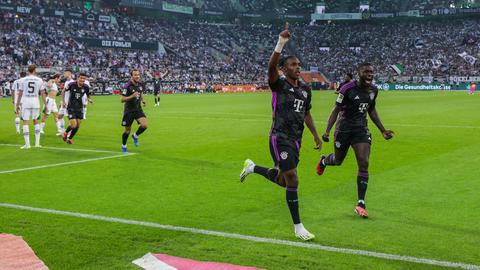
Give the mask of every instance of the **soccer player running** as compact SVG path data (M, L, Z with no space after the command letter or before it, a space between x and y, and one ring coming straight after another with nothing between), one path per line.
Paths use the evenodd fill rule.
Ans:
M65 131L63 135L63 140L68 144L73 144L73 138L80 128L81 122L84 118L83 103L84 96L86 95L88 100L90 96L90 89L85 82L87 77L85 73L80 73L76 81L69 83L67 88L62 92L62 96L63 104L67 104L66 108L67 110L69 121L70 122L68 127ZM67 99L67 95L68 97L68 102Z
M335 106L330 114L325 132L321 137L325 142L329 142L329 135L333 126L337 121L334 137L334 153L327 156L322 156L317 166L317 174L322 176L327 166L337 166L341 165L347 154L349 147L352 146L356 157L358 168L357 185L358 197L358 201L355 211L360 217L368 218L368 213L365 204L365 196L369 179L369 174L368 169L371 144L371 134L368 128L367 121L367 112L371 119L381 132L384 138L388 140L393 137L394 132L386 129L381 122L375 106L378 93L378 88L372 84L374 73L374 69L372 65L368 63L363 63L358 66L359 81L354 80L347 84L343 85L339 92Z
M160 101L161 85L163 78L168 75L169 71L167 70L165 73L161 74L155 78L154 83L154 89L155 103L154 107L160 106Z
M45 84L43 80L36 75L36 66L31 64L28 68L28 76L24 77L20 84L18 96L18 100L16 104L16 111L20 111L20 103L21 105L21 117L24 123L23 130L25 145L20 148L23 149L27 149L31 148L29 134L29 128L30 120L33 120L34 124L35 143L35 147L41 147L40 142L40 126L39 122L40 114L40 105L39 96L41 96L44 104L46 104Z
M322 142L316 130L313 119L310 113L311 105L311 89L299 79L301 69L299 59L294 56L287 56L279 61L283 47L288 42L290 35L287 22L285 30L280 33L278 42L270 59L268 69L269 84L272 91L272 99L273 121L270 133L270 152L275 164L275 168L267 168L257 165L249 159L245 161L243 170L239 176L242 183L249 174L254 173L261 175L275 184L286 188L286 201L293 220L295 236L306 241L316 237L305 228L300 219L298 197L297 191L299 183L297 172L302 135L305 123L314 137L315 143L315 149L320 149ZM280 77L279 69L283 72L284 76Z
M57 84L59 83L60 78L60 74L55 74L47 81L46 86L47 96L45 105L46 109L43 116L41 123L41 134L44 134L44 128L48 117L52 112L54 115L54 120L56 124L57 128L57 133L61 133L62 131L61 124L59 120L58 119L58 109L56 103L56 97L58 92L58 88Z
M131 69L131 79L124 87L121 98L121 102L125 103L124 108L124 113L122 121L122 125L125 129L122 135L122 153L128 153L127 145L127 141L131 130L131 126L134 120L140 125L137 130L132 136L135 146L139 146L139 141L138 136L144 132L147 128L147 120L146 116L143 111L142 106L146 105L144 98L143 93L146 89L144 83L140 81L140 72L136 69Z
M20 78L14 81L11 88L12 94L12 100L14 108L15 117L15 121L16 133L20 135L20 119L21 103L19 109L20 110L17 110L17 106L18 96L21 86L22 79L26 76L26 72L22 71L21 73L20 71Z

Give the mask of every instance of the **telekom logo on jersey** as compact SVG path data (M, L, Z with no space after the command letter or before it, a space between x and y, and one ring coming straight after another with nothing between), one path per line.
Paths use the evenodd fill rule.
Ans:
M302 112L304 103L304 101L299 99L295 99L294 104L295 112Z

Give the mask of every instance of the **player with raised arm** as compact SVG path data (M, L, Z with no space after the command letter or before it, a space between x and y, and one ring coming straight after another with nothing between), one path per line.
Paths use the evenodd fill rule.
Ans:
M129 135L131 131L131 126L134 120L140 125L137 130L132 136L135 146L139 146L138 136L144 132L147 128L147 119L144 113L142 107L142 103L145 107L146 103L143 94L146 89L144 83L140 81L140 72L136 69L132 69L130 75L131 73L131 78L122 91L121 102L125 104L124 107L124 113L122 121L122 125L125 129L122 135L122 152L127 153L128 151L127 146L127 142Z
M312 134L315 142L315 149L320 149L322 143L315 127L312 115L310 114L312 93L310 87L300 80L301 63L296 56L286 56L279 61L283 47L288 42L290 35L287 22L285 30L280 33L276 47L270 58L268 69L268 80L272 93L272 127L270 133L270 151L274 164L273 168L260 167L248 158L244 163L244 167L239 179L243 182L249 174L254 173L261 175L273 183L286 189L286 200L294 225L294 236L306 241L316 237L306 229L300 219L298 197L297 191L299 183L297 172L302 137L305 123ZM279 77L280 70L285 76Z
M13 105L14 106L15 120L16 133L20 135L20 119L21 103L20 105L20 109L18 110L17 111L17 106L18 96L21 86L22 80L26 75L26 71L22 71L21 73L20 71L20 78L14 81L11 87L11 89L12 93L11 93Z
M153 106L160 106L160 97L162 85L162 80L163 82L164 77L168 75L169 71L168 70L162 74L157 75L154 81L154 87L155 105Z
M353 149L356 157L358 167L357 184L358 202L355 211L360 217L368 218L368 212L366 211L365 196L369 179L369 170L368 172L371 143L371 134L368 128L367 112L371 119L381 132L384 138L388 140L392 138L394 133L393 131L385 129L380 119L376 109L376 101L378 93L378 88L373 84L374 70L373 66L368 63L363 63L358 66L359 81L354 80L342 86L340 90L334 107L328 119L327 126L322 138L325 142L329 142L329 134L336 121L336 129L334 135L334 153L327 156L322 156L317 166L317 174L322 176L327 166L337 166L341 165L346 156L350 145Z
M46 87L47 95L45 107L46 107L41 123L41 133L44 134L44 129L46 122L46 120L51 113L55 114L54 115L54 119L57 129L57 133L61 133L62 131L60 123L58 119L58 108L56 104L56 97L58 93L58 88L57 84L59 83L60 79L60 74L55 74L51 77L50 77L46 83Z
M90 93L90 89L85 83L87 75L83 73L80 73L76 81L69 83L67 88L62 92L62 96L63 104L67 104L66 107L70 124L63 134L63 140L68 144L73 144L73 138L80 128L81 122L84 118L83 113L83 101L85 94L89 99ZM68 101L66 98L68 95Z
M33 120L34 124L35 143L35 147L41 147L40 142L40 126L39 122L40 114L40 102L39 97L41 96L44 104L46 104L45 84L43 80L36 75L36 66L31 64L28 68L28 75L22 79L19 90L18 99L16 106L16 111L20 111L20 103L21 105L21 116L24 124L23 129L25 144L21 149L30 149L29 126L30 120Z

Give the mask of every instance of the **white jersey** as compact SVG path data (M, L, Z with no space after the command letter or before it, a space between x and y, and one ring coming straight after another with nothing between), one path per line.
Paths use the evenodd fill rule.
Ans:
M58 92L58 87L56 83L54 82L50 83L52 84L46 83L45 85L47 93L50 93L52 91Z
M22 100L21 100L23 108L29 108L33 109L40 108L40 101L39 99L40 95L40 91L45 91L45 85L44 81L40 78L36 76L32 75L28 75L22 79L20 91L23 91Z
M19 91L21 87L20 83L21 84L23 78L19 78L21 79L18 79L13 82L11 90L13 92L11 93L14 97L14 104L16 107L16 104L18 100L18 91Z

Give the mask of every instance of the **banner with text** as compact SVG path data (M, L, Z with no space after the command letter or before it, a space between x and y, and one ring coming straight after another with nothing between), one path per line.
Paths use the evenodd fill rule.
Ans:
M147 50L158 51L159 47L158 43L137 42L127 41L112 40L100 39L78 38L74 38L76 41L81 43L88 47L112 48L119 49Z

